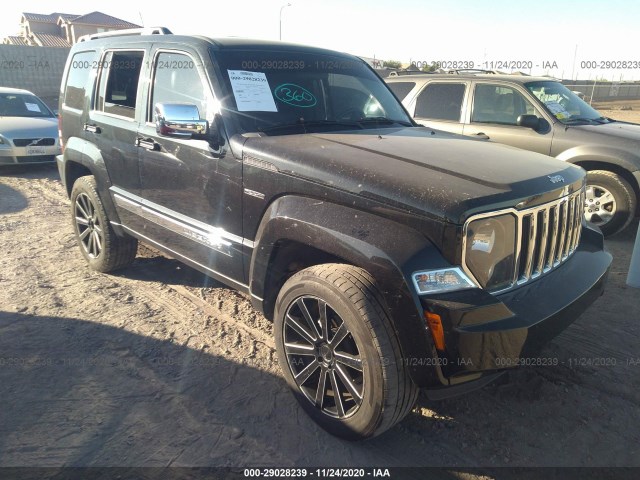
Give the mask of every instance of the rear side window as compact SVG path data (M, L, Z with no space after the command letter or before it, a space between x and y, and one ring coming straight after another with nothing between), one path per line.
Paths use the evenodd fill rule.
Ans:
M87 81L93 68L95 68L95 61L97 54L95 51L78 52L72 58L66 82L64 94L64 105L71 108L78 109L83 109L87 85Z
M402 101L415 86L417 84L414 82L395 82L387 84L389 87L396 96L396 97Z
M129 118L135 118L136 103L139 78L145 52L133 51L108 52L102 64L102 72L100 84L100 92L95 109L108 113Z
M465 84L451 83L431 83L420 94L417 99L415 117L439 120L452 121L460 121L462 104L465 91Z

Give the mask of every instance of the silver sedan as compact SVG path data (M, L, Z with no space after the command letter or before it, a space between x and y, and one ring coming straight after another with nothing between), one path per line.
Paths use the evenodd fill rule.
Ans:
M36 96L27 90L0 87L0 166L7 165L55 162L55 156L61 153L60 143L58 137L58 128L56 115Z

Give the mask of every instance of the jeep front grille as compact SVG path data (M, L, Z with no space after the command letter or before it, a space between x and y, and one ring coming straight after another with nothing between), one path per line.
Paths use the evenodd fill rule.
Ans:
M469 224L480 218L496 217L508 214L513 215L516 219L516 229L513 267L513 275L509 283L505 288L504 284L493 293L505 291L530 281L554 269L570 258L577 248L580 240L583 215L583 207L585 200L585 188L578 191L548 203L523 210L510 209L476 215L470 218L465 225L464 232ZM463 270L474 278L470 266L466 264L466 258L463 253ZM463 236L463 252L466 252L466 232Z
M515 283L521 284L538 277L556 267L568 259L574 252L579 244L583 214L583 207L585 199L585 190L581 190L559 200L526 210L518 212L519 222L519 233L517 238L516 257L516 272Z

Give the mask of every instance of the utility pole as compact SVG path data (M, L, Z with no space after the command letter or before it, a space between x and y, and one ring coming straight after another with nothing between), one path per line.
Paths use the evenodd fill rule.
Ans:
M291 6L291 3L287 3L286 5L281 6L280 10L279 19L279 40L282 40L282 12L284 8Z
M578 45L576 44L574 52L573 64L572 69L571 80L575 80L574 75L575 71L576 61L577 55Z

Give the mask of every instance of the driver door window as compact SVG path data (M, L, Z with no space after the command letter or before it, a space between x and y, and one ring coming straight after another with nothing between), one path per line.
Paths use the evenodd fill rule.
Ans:
M535 108L520 92L511 87L499 85L480 84L475 87L475 92L473 108L471 119L471 123L484 123L506 125L517 125L517 118L521 115L537 115Z
M149 121L154 121L153 114L153 109L156 103L186 103L196 105L200 115L200 119L206 119L207 109L207 90L203 83L193 60L188 55L166 52L157 55L153 84L151 104L149 115Z
M519 148L549 155L553 136L551 128L541 128L535 129L523 126L517 126L517 118L522 115L536 115L543 126L546 122L533 105L522 93L515 88L509 86L494 84L477 84L475 88L470 123L464 126L464 134L473 137L513 146Z

